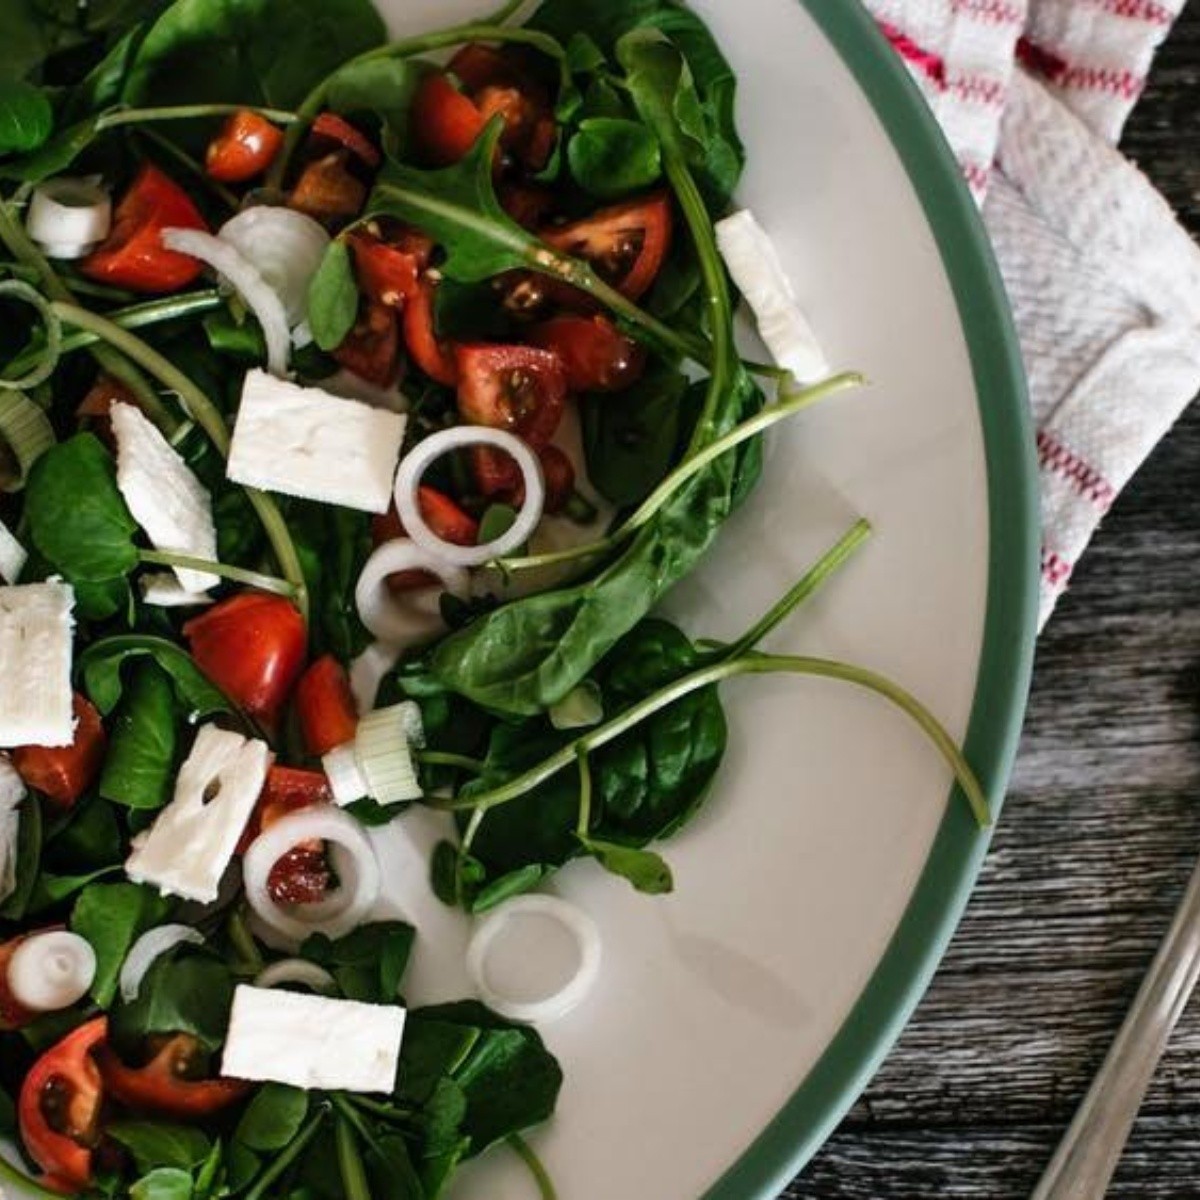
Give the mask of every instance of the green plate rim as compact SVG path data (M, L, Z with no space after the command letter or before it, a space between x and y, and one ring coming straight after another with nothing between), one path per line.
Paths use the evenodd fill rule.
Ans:
M906 69L859 0L799 0L858 82L897 151L929 222L954 294L968 347L978 397L987 468L989 511L989 580L982 650L965 751L999 814L1020 735L1032 670L1040 563L1040 509L1034 438L1021 356L1004 287L977 208L934 116ZM919 881L885 953L846 1020L797 1091L741 1157L704 1196L704 1200L765 1200L778 1195L828 1138L880 1066L923 996L964 912L990 842L991 832L978 829L961 794L954 790Z

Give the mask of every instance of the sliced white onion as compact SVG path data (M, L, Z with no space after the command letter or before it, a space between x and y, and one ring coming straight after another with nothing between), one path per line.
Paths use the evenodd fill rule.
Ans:
M319 268L331 239L319 223L307 215L285 207L260 205L245 209L225 223L216 235L236 250L253 266L282 302L291 326L299 325L306 315L309 286Z
M121 967L118 983L122 999L128 1003L135 1000L145 975L158 958L180 944L203 944L204 938L196 928L182 924L167 924L150 929L133 943Z
M377 859L362 826L345 812L331 805L314 805L285 816L262 833L249 847L243 859L243 874L247 900L256 914L275 931L298 943L317 931L335 939L348 933L364 921L379 896L381 881ZM313 840L331 843L331 856L341 886L327 899L315 904L280 906L269 895L268 878L276 862L296 845Z
M400 520L413 541L428 551L457 566L474 567L505 556L525 543L539 524L544 509L545 487L540 462L529 446L519 438L506 431L480 426L458 426L434 434L424 439L401 461L395 484L395 496ZM525 501L512 526L500 537L483 545L467 547L452 544L439 538L427 524L420 510L418 492L423 476L435 461L451 451L476 445L489 447L511 455L522 473L525 489Z
M280 378L286 374L291 344L287 313L282 300L256 267L229 243L209 233L197 230L172 228L164 230L161 236L162 244L168 249L191 256L209 265L236 291L258 319L266 342L268 371Z
M0 903L5 900L16 890L20 811L19 807L28 792L23 780L6 756L0 755Z
M173 572L146 573L139 578L138 582L144 604L150 606L168 608L178 608L204 606L214 602L212 597L206 593L190 591L181 584Z
M590 991L598 976L601 958L601 940L598 928L590 916L575 906L561 899L546 895L525 895L509 900L479 921L468 945L466 960L467 969L483 1003L508 1019L533 1023L557 1020L576 1007ZM547 920L553 921L569 934L575 943L578 959L573 973L551 992L541 996L518 995L515 991L496 981L494 969L489 970L489 962L503 939L511 941L510 956L519 962L532 965L544 940L536 925Z
M6 977L9 990L18 1004L32 1012L52 1012L70 1007L85 995L93 982L96 970L96 955L90 943L79 935L63 930L58 930L34 935L21 942L9 961Z
M360 617L364 625L373 636L395 646L411 645L439 632L444 627L439 612L420 604L420 593L399 597L392 594L387 585L387 577L394 573L410 570L425 570L438 578L446 591L463 599L469 593L469 578L464 570L408 538L397 538L378 547L368 560L357 583L355 598Z
M322 967L305 959L295 958L288 958L276 962L264 968L254 980L254 986L261 988L273 988L291 984L305 987L313 992L321 994L334 994L339 990L333 976Z
M26 226L30 237L53 259L70 260L83 257L108 236L111 226L111 198L107 190L94 180L63 176L39 185L34 192L29 208Z
M320 759L335 802L342 808L368 796L368 783L359 763L355 742L351 741L328 752Z
M374 709L383 678L392 670L400 656L400 648L382 641L371 643L351 664L349 670L350 687L360 716Z

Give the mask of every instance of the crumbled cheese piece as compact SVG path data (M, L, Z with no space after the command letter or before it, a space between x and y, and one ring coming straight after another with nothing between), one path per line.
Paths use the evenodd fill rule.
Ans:
M56 747L71 745L74 730L73 699L71 684L74 591L69 585L60 581L0 588L0 662L4 671L0 687L0 747L35 745Z
M242 485L375 513L384 513L389 507L406 426L406 417L332 395L319 388L303 388L257 370L247 374L234 430L227 470L229 479Z
M151 606L170 608L195 607L211 604L213 600L207 593L189 591L180 582L175 574L169 572L144 574L139 579L139 586L144 604Z

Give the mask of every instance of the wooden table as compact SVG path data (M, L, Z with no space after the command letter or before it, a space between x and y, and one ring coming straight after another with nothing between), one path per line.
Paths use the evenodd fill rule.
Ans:
M1195 405L1152 457L1108 517L1041 641L1024 741L1003 819L974 899L933 987L889 1060L833 1139L786 1194L793 1200L1026 1200L1124 1015L1200 853L1200 405ZM1198 997L1177 1031L1111 1191L1112 1200L1200 1198L1200 1001ZM1192 231L1200 236L1200 0L1193 0L1159 58L1153 80L1129 128L1124 146L1171 199Z

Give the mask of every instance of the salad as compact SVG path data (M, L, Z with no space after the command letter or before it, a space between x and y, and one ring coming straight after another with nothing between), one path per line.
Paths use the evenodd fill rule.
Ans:
M736 642L698 641L654 613L659 600L700 561L760 478L765 431L860 378L829 373L766 233L732 198L745 161L735 122L735 75L701 20L675 0L546 0L521 24L515 2L469 24L391 41L369 0L22 0L0 15L0 1117L20 1166L0 1159L0 1177L31 1196L434 1200L463 1163L502 1142L522 1157L544 1198L554 1186L522 1133L552 1116L563 1074L542 1033L585 998L603 963L597 926L543 886L574 859L595 859L620 885L659 895L674 885L658 846L683 828L707 799L726 747L722 681L779 672L820 676L873 690L912 718L948 761L981 822L989 806L962 755L931 713L896 684L854 664L764 653L759 645L867 540L861 520ZM409 958L450 908L475 921L464 964L475 994L415 1008L404 1003ZM542 993L492 968L499 946L531 953L550 922L574 944L573 966ZM771 362L747 360L734 339L736 301L749 306ZM443 833L430 849L412 831L435 813ZM403 871L381 846L404 846Z

